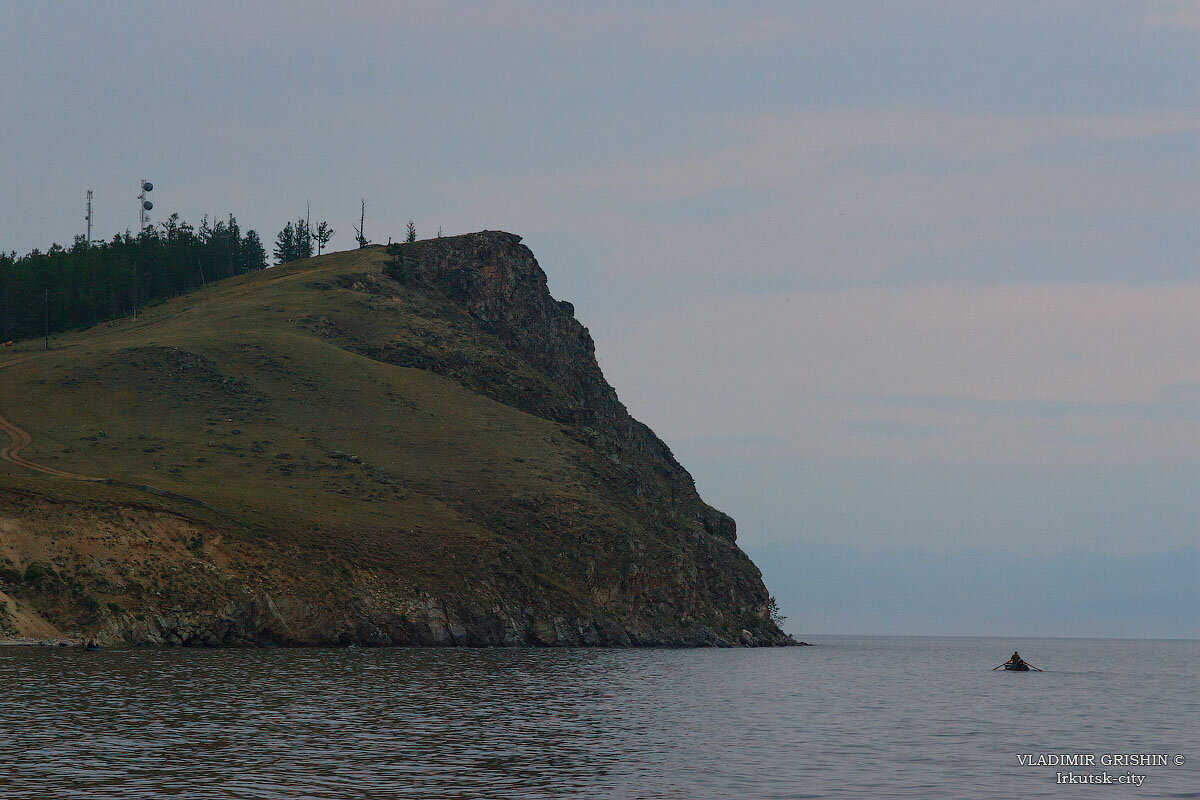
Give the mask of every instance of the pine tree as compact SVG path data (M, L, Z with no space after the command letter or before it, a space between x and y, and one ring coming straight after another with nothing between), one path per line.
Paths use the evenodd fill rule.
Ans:
M226 256L227 260L227 274L232 276L246 272L243 268L243 262L241 250L242 240L240 229L235 216L230 212L226 230L227 242Z
M278 235L274 250L274 254L277 264L281 264L296 260L298 251L296 239L296 232L293 223L289 221Z
M335 230L329 225L327 221L320 221L317 226L314 234L317 244L319 256L323 252L323 248L328 244L335 232Z
M245 272L261 270L267 268L267 256L261 240L256 231L252 229L247 231L241 242L242 271Z
M295 228L296 259L308 258L313 255L313 233L307 219L302 218L297 221Z
M16 262L16 252L9 255L0 251L0 338L8 342L9 322L8 310L9 302L9 280Z
M407 227L406 242L411 243L415 242L417 238L416 230L414 222L410 219L408 222Z
M168 243L173 243L180 237L181 233L180 219L179 214L176 212L170 215L164 222L160 223L162 233L165 237Z

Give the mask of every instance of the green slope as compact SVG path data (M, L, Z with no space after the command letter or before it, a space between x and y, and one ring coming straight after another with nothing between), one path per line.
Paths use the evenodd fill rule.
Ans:
M231 280L149 309L141 316L53 338L49 353L28 342L0 358L0 415L30 437L16 459L66 473L108 479L105 483L72 480L0 460L7 510L0 514L0 560L9 629L32 617L65 633L94 633L125 641L464 643L705 642L782 640L762 609L767 599L757 571L734 544L661 498L688 493L691 482L640 456L622 458L621 430L586 418L588 400L472 310L443 285L395 281L383 273L390 257L380 247L314 258ZM46 566L53 580L26 581L30 564ZM108 537L83 548L86 532L101 528ZM158 531L135 553L136 539L150 527ZM433 244L427 257L448 252ZM420 246L407 255L421 263Z

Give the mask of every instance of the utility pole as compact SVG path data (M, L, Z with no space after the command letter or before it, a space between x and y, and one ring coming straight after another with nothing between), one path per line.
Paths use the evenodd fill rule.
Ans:
M49 351L49 317L48 313L49 295L49 289L47 284L44 290L45 314L44 318L45 322L45 349Z
M199 258L197 258L197 263L201 278L202 282L202 288L205 296L206 302L209 300L209 296L207 290L206 280L201 262Z

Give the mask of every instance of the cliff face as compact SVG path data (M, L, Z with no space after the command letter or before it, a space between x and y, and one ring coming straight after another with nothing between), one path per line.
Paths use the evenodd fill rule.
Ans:
M682 522L698 522L709 534L736 541L736 525L730 517L701 501L691 475L678 463L668 447L647 426L632 418L604 377L597 362L594 343L586 327L575 319L572 303L554 300L549 291L546 275L519 236L503 232L484 232L472 235L428 240L389 248L394 261L385 272L407 284L442 293L463 308L489 332L570 397L574 405L567 409L539 403L535 396L493 397L524 411L556 421L578 425L594 447L617 462L629 465L629 476L657 507Z
M591 337L568 304L551 298L544 273L517 235L487 232L314 258L220 285L206 302L186 297L135 326L93 331L31 363L14 360L0 412L30 432L24 460L52 463L57 473L106 477L107 483L77 483L0 461L7 490L0 490L0 634L100 636L104 641L149 644L731 645L789 643L769 614L769 597L757 569L736 546L734 521L701 501L690 476L649 428L631 418L598 368Z

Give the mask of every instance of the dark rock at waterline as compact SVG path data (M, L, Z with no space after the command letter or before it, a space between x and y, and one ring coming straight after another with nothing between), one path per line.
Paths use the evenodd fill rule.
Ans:
M153 612L111 621L95 638L105 645L189 647L248 646L335 646L564 647L588 646L609 647L746 647L807 645L769 628L743 629L736 640L725 639L704 625L634 624L606 618L548 617L529 616L517 609L492 614L449 610L440 601L430 598L399 613L364 613L348 618L332 618L325 609L314 609L261 596L230 603L212 612Z

